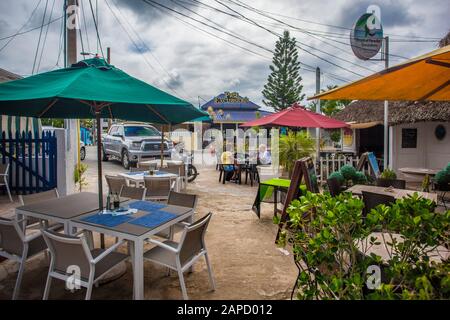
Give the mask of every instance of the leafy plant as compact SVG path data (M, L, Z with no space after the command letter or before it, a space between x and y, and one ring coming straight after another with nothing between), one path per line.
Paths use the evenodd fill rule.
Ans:
M431 201L415 195L397 201L391 206L381 205L371 210L364 219L362 213L364 203L347 192L332 198L329 194L316 194L308 192L290 204L287 211L289 215L289 226L282 234L280 245L292 244L295 262L299 270L297 295L298 299L450 299L450 265L448 260L434 261L430 258L439 246L449 246L450 210L444 213L434 213L435 204ZM368 267L378 266L381 270L381 285L374 289L369 289L367 285L370 274ZM388 248L387 257L383 258L375 253L374 246Z
M450 183L450 162L446 167L438 172L437 173L434 178L435 183L436 183L439 185L445 185L449 183Z
M353 166L349 165L345 165L341 167L340 171L345 180L352 180L355 178L356 174L356 170Z
M363 184L367 183L367 178L363 171L357 171L353 179L357 184Z
M340 173L342 172L337 171L332 173L329 176L330 180L331 179L333 178L338 180L338 181L341 185L345 183L345 180L342 174Z
M333 130L330 134L330 138L333 142L338 143L341 141L341 134L340 129L336 130Z
M279 143L279 159L280 163L288 173L290 178L291 176L295 161L303 157L310 156L314 153L315 149L314 145L315 141L304 131L298 132L288 131L287 135L280 136Z
M388 179L393 180L397 178L395 171L388 168L385 168L381 174L381 178L386 179Z
M81 162L79 166L77 165L75 166L74 175L74 180L75 184L78 184L78 188L81 193L83 187L88 185L88 184L84 175L87 170L88 166L89 165L82 163Z

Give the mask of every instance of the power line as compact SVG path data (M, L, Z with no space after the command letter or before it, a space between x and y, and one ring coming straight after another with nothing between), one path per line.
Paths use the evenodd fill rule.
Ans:
M161 68L173 82L175 80L168 70L166 69L157 57L148 46L144 40L143 40L139 34L128 21L127 19L124 19L126 23L135 35L140 42L146 47L148 51ZM179 88L182 90L186 97L188 97L194 100L196 99L194 98L181 87ZM112 1L115 7L121 16L123 19L124 17L120 9L113 0Z
M37 67L37 72L39 72L40 66L42 59L45 46L47 38L48 32L50 25L51 24L47 24L47 26L43 42L42 50L41 51L40 56ZM53 0L53 2L49 17L48 21L51 21L56 0Z
M341 26L329 24L321 23L314 21L303 19L297 17L293 17L260 9L259 8L260 11L273 15L282 17L299 21L312 24L324 26L339 29L352 31L352 28ZM441 39L438 37L428 37L412 35L404 35L386 34L387 36L392 37L414 38L419 39L425 39L438 41ZM240 0L236 0L239 2L244 5L249 5L244 2Z
M39 0L37 4L33 10L31 14L27 20L15 34L5 37L1 38L0 40L11 39L0 48L0 52L5 48L13 41L15 37L21 34L23 34L30 31L23 32L23 33L21 32L25 26L29 23L34 15L42 0ZM40 28L40 26L36 28L33 30Z
M80 4L82 12L83 20L84 24L84 28L87 42L88 52L91 52L90 45L89 37L88 35L87 26L86 17L84 9L84 4L83 6L84 1L80 1Z
M136 43L128 31L121 22L120 20L112 9L110 5L107 0L104 1L107 5L107 6L113 15L114 17L121 27L125 32L132 43L141 55L148 66L157 73L159 72L153 66L147 59L143 52L141 47ZM178 92L167 83L165 79L162 79L166 86L176 94L181 96Z
M91 0L89 0L90 7L92 16L94 22L96 33L98 44L99 44L102 55L103 58L104 56L104 54L100 37L98 29L97 20L96 20L92 4Z
M320 56L319 55L307 50L304 48L296 44L296 47L305 52L321 60L348 72L363 78L363 75L356 72L340 65ZM225 7L229 10L236 13L251 23L259 27L268 32L277 36L277 37L281 37L281 35L271 30L264 27L250 19L245 16L237 11L231 8L225 4L217 0L214 0L218 3ZM341 60L345 60L334 55L313 47L313 46L308 45L299 41L296 42L300 43L303 47L304 46L320 52L325 53L333 57Z
M217 39L227 42L234 46L238 46L244 50L249 51L249 49L240 46L230 42L218 36L198 27L175 16L170 13L173 12L188 18L196 22L206 26L210 27L210 25L181 13L171 8L169 8L163 5L150 0L142 0L146 3L151 6L164 12L162 8L172 12L167 12L167 13L183 23L187 24L193 27L197 30L204 32L212 36ZM315 67L309 65L304 63L300 62L302 69L311 72L315 72ZM349 82L350 81L334 74L330 73L324 73L337 80L345 82ZM251 42L246 43L260 47L261 46ZM263 50L268 50L273 54L272 50L265 48ZM245 41L244 39L240 41ZM272 60L269 57L268 59ZM222 30L217 30L220 31Z
M48 4L48 0L46 0L46 2L42 19L42 21L39 35L36 49L34 59L32 70L32 74L34 74L35 67L39 50L42 33L44 25L47 9Z

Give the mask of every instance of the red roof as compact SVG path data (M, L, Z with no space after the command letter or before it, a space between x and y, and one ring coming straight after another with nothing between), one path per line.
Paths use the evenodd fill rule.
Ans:
M302 127L303 128L323 128L327 129L349 127L345 122L328 117L308 110L296 103L290 107L282 111L242 124L241 127L268 126Z

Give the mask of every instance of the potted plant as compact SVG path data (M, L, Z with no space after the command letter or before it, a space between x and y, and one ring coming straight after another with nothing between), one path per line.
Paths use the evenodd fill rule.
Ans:
M435 175L434 180L435 189L441 191L450 191L450 162L446 167L440 171Z
M315 141L310 137L309 137L307 133L302 131L298 132L289 131L287 135L280 136L279 143L279 160L280 164L283 168L285 173L287 172L289 178L291 178L292 173L294 166L295 161L301 158L305 157L310 156L314 153L315 149L314 145Z
M385 168L378 179L377 177L377 185L382 186L391 186L395 184L395 182L394 182L397 178L397 176L394 170L387 168L386 169Z
M333 130L330 134L330 138L333 143L334 143L334 147L339 149L342 146L340 145L341 139L341 134L340 129L336 129L338 130Z

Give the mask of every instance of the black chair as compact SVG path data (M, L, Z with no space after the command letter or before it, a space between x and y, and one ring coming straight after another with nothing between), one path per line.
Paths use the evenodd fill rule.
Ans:
M341 185L338 179L334 178L328 178L327 181L328 188L330 193L332 197L334 197L340 194L342 191Z
M392 196L375 193L364 191L362 191L362 195L364 204L364 208L363 212L364 218L372 209L381 204L389 205L395 202L395 198Z
M250 179L250 185L253 186L253 182L255 181L258 182L258 174L257 169L255 164L246 164L243 169L245 172L245 183L246 185L249 177Z
M376 183L377 186L384 187L388 187L392 186L393 188L400 189L406 189L406 182L405 180L393 179L389 179L377 178Z

